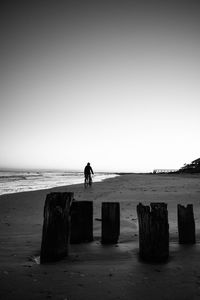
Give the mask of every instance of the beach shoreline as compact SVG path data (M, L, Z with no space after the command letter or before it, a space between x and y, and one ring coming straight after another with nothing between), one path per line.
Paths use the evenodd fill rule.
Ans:
M61 171L59 172L54 170L50 171L34 171L29 170L23 171L22 170L6 171L0 170L0 195L6 194L17 193L26 191L30 191L45 190L57 187L62 187L69 186L77 184L81 184L84 180L84 172L73 172ZM103 180L108 178L112 178L118 176L116 173L104 172L96 172L92 177L93 182L99 182Z
M200 180L200 175L158 174L124 174L124 175L93 184L92 188L84 189L83 184L58 187L51 189L0 195L0 232L1 236L0 247L0 298L9 300L20 299L65 299L70 300L95 299L140 299L148 300L150 296L155 299L200 299L200 265L199 261L200 241ZM43 265L38 265L35 259L40 252L43 218L43 212L46 195L52 191L73 192L75 200L88 200L93 201L94 211L93 221L94 233L94 241L90 243L74 245L69 245L69 256L60 262ZM170 260L165 264L147 264L141 261L138 256L138 228L136 207L139 202L146 204L153 202L166 202L168 206L169 227L170 235ZM120 201L120 236L118 245L103 246L100 241L101 235L101 204L105 201ZM182 246L178 244L177 219L177 203L185 205L191 203L194 207L194 213L196 225L196 245L190 246Z

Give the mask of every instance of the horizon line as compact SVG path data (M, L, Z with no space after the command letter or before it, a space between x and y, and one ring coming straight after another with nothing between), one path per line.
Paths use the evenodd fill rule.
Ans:
M62 168L30 168L26 167L22 168L14 167L1 167L0 165L0 170L1 172L6 171L25 171L30 172L28 171L33 171L37 172L41 171L45 172L44 171L48 172L54 171L73 172L82 172L84 171L80 169L76 169L68 168L70 169ZM98 171L94 171L94 173L117 173L115 174L123 173L121 174L126 173L146 173L153 172L153 170L150 171L146 170L147 171L142 170L138 171L134 170L135 171L119 170L109 170L105 171L96 170Z

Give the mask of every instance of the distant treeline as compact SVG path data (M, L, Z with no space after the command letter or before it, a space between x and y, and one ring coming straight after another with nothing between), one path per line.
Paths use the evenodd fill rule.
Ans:
M185 165L176 172L178 173L200 173L200 158L197 159L188 164L183 164Z

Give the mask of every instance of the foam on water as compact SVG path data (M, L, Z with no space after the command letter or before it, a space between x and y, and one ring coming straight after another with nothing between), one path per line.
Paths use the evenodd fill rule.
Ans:
M28 171L24 172L20 171L0 171L0 195L4 194L35 190L46 189L61 186L76 184L83 183L84 181L84 174L81 172L36 172ZM118 175L111 173L96 173L93 177L93 182L97 182L108 178L112 178Z

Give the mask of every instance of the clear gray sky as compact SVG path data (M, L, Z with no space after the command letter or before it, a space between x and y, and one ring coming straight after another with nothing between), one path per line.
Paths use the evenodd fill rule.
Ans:
M51 168L82 169L89 160L95 170L104 171L151 171L155 168L177 168L199 157L200 149L199 131L200 127L200 10L199 1L133 1L94 1L5 1L0 11L1 26L1 35L0 64L1 68L0 89L0 138L1 142L0 153L0 167L31 168Z

